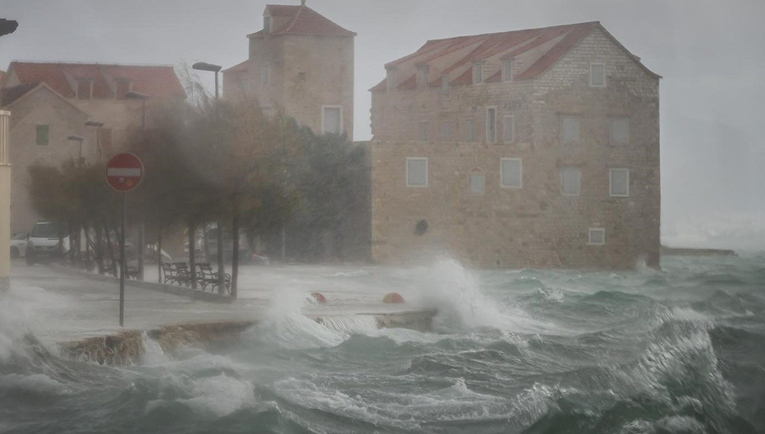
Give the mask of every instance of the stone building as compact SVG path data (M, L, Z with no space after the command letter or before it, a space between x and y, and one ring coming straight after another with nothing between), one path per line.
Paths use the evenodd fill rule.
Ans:
M11 110L9 156L14 168L11 185L11 229L13 233L30 231L39 217L32 207L28 192L28 167L36 163L59 165L82 157L86 161L105 160L122 149L130 133L141 128L144 110L142 101L126 98L126 92L133 91L146 95L146 124L150 127L153 112L157 106L178 98L185 98L185 92L171 66L144 66L93 64L12 62L0 86L0 109ZM103 122L102 128L85 127L87 120ZM70 136L78 136L84 139L81 143L66 139Z
M352 141L353 127L354 67L354 39L356 34L336 24L307 6L304 0L301 5L266 5L263 16L263 29L247 36L249 40L249 59L224 71L223 94L226 99L249 98L255 101L267 112L275 113L279 109L296 119L298 123L310 127L316 134L345 132Z
M428 41L416 52L386 65L387 77L372 90L372 258L379 263L395 263L446 252L472 265L483 267L629 268L641 261L653 266L659 262L660 220L659 76L649 70L597 22Z

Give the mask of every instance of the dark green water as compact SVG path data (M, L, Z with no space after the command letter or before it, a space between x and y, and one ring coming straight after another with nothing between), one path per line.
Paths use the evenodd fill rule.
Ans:
M373 329L368 320L339 321L326 327L299 316L300 296L278 300L264 325L249 331L239 346L210 353L190 349L171 361L157 349L151 350L142 366L116 369L62 360L34 343L34 337L0 320L0 432L15 433L424 433L765 433L765 255L732 258L669 258L663 261L663 271L648 270L614 273L586 273L526 270L502 272L472 272L447 259L431 267L412 269L380 269L372 267L345 275L346 285L394 287L418 292L422 302L440 309L435 333Z

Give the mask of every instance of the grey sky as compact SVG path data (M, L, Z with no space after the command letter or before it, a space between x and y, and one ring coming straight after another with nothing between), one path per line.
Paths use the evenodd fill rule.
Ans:
M765 0L712 1L708 0L553 0L516 1L504 0L308 0L308 5L343 26L358 33L356 41L355 137L361 141L370 138L369 125L370 89L384 77L383 64L417 49L428 39L597 20L654 71L661 75L663 229L666 243L765 249L765 147L760 130L765 124ZM10 60L87 61L125 63L158 63L178 65L202 60L228 67L247 59L247 34L260 29L265 0L0 0L0 16L20 21L18 32L0 39L0 69L6 69ZM299 0L273 1L269 3L299 4Z

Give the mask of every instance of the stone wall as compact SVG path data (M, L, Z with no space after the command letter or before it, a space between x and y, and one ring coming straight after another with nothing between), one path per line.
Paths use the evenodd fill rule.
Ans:
M445 252L478 267L630 268L643 259L650 265L659 265L660 188L659 162L659 79L641 66L601 29L595 30L536 80L452 87L448 99L440 94L440 89L428 89L373 93L373 132L377 141L372 144L372 258L381 263L403 263ZM436 124L443 120L456 121L473 118L475 138L471 143L461 141L459 125L452 140L438 141ZM406 187L406 157L428 157L429 176L428 188ZM500 162L502 158L521 158L523 167L523 188L511 189L500 187ZM629 169L629 197L610 196L609 168ZM581 173L580 195L564 196L561 191L561 169L576 168ZM580 139L572 143L561 143L561 116L574 115L579 121ZM629 118L629 137L626 145L611 145L611 122L614 117ZM497 106L497 144L485 144L486 106ZM589 75L592 61L606 64L606 88L590 88ZM481 196L469 193L469 173L482 173L485 177L485 191ZM516 124L514 141L502 143L503 116L512 115ZM588 228L605 228L605 245L589 245ZM415 141L418 123L428 121L428 141ZM428 222L428 232L416 236L414 228L421 219Z

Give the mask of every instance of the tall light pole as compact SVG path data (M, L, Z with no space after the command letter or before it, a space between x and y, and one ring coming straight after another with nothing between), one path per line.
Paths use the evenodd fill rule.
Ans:
M83 148L82 143L83 145L84 138L79 136L73 135L67 136L67 140L72 141L79 142L79 151L78 166L82 166L83 164Z
M140 280L144 280L144 261L145 239L145 227L143 222L139 223L138 250L138 277ZM148 95L134 91L129 91L125 93L125 98L141 100L142 104L141 129L143 134L145 132L146 124L146 101L149 97Z
M101 232L95 223L92 228L95 230L95 244L96 248L94 250L99 274L104 274L103 259L103 245L101 237ZM98 156L98 163L102 162L103 158L103 149L100 142L101 129L105 123L98 121L91 120L84 123L85 126L95 128L96 145ZM90 246L86 242L86 252L90 255Z
M217 225L217 240L218 250L217 254L218 258L218 289L219 293L223 293L225 290L225 274L224 257L223 234L223 226L220 220ZM203 71L214 72L215 76L215 99L217 104L219 98L219 85L218 74L222 68L221 66L204 62L197 62L192 65L192 69Z

